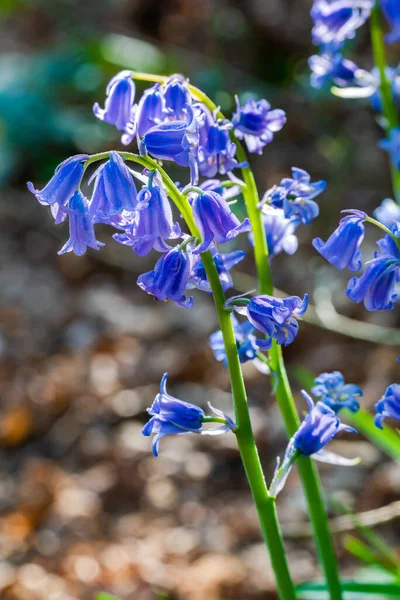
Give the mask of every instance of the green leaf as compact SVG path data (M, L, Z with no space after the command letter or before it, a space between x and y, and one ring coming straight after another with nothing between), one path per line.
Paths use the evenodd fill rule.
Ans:
M400 460L400 435L395 431L389 427L385 426L383 430L378 429L374 424L374 417L368 412L361 408L357 413L352 413L346 409L342 413L345 418L345 421L348 422L373 443L390 457L396 460Z
M400 583L376 582L370 582L350 580L342 580L341 584L343 592L349 592L363 594L362 598L367 595L378 595L396 598L400 597ZM311 582L299 585L296 589L299 594L299 598L306 600L317 599L313 592L327 592L328 590L326 583L316 582Z
M94 600L119 600L116 596L109 594L105 592L100 592L95 595Z

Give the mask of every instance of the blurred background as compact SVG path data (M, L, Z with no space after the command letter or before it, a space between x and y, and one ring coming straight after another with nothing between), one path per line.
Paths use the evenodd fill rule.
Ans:
M340 210L351 207L371 212L391 192L386 155L375 146L382 135L368 101L347 101L310 89L307 59L312 54L310 0L85 0L0 0L0 394L0 597L5 600L90 600L99 589L118 595L121 599L222 600L276 599L275 587L233 435L205 440L196 435L163 439L158 460L151 455L150 440L139 434L163 373L168 370L170 393L205 407L207 400L228 412L232 411L226 367L214 361L207 338L218 327L210 297L197 291L193 311L154 301L136 286L137 275L152 268L156 255L141 258L112 241L108 228L98 233L106 248L80 257L56 254L68 236L66 224L55 228L50 215L26 189L28 179L41 189L59 163L69 155L121 148L117 130L93 118L92 105L96 101L103 105L107 81L121 68L168 74L181 71L218 103L229 117L234 107L233 95L264 97L287 112L288 122L261 157L251 157L261 194L289 174L293 165L310 171L313 180L327 179L328 189L319 199L321 217L299 229L300 247L294 258L283 254L273 260L276 287L301 297L307 291L320 314L331 320L334 306L342 315L396 329L399 312L371 313L348 301L343 293L347 278L321 260L310 244L316 234L325 239L336 226ZM295 343L284 351L296 393L310 375L339 368L350 382L364 386L364 408L372 408L388 384L398 380L397 346L363 341L303 323ZM364 461L354 470L326 465L320 467L327 496L359 512L382 507L398 499L400 488L399 468L366 440L342 436L331 448ZM299 582L319 576L299 480L295 469L278 501L294 578ZM271 478L277 455L284 452L286 438L268 380L247 363L245 371L255 432L267 478ZM352 57L363 68L371 69L368 28L363 27L351 48ZM361 566L344 548L342 534L335 537L343 573L351 577ZM378 530L394 548L399 542L399 522L393 521ZM251 256L237 268L248 276L236 281L241 292L253 287L248 277L253 271ZM392 65L399 64L398 44L390 48ZM175 181L187 175L171 169ZM367 239L371 256L375 239ZM237 243L249 249L245 236Z

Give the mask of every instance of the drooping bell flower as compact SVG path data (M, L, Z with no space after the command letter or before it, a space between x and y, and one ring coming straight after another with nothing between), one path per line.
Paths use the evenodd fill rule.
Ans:
M89 212L88 201L78 189L70 200L68 207L70 237L66 243L57 254L63 254L68 252L72 252L78 256L84 255L88 247L97 250L104 245L96 240L93 224Z
M390 33L385 36L386 41L389 43L400 42L400 5L398 0L379 0L380 4L388 22L392 29Z
M216 417L206 417L204 412L200 407L176 398L168 394L166 387L168 374L166 372L161 380L160 389L160 393L156 396L152 405L148 410L151 418L142 430L142 435L149 436L156 433L152 443L152 449L153 453L157 458L159 451L159 443L162 437L166 435L173 435L193 433L204 435L216 435L223 434L236 429L236 425L231 418L226 415L221 411L213 407L209 402L209 407ZM202 429L204 422L215 422L221 424L209 429Z
M354 38L356 30L363 25L368 18L373 4L373 0L315 0L311 12L311 17L315 25L312 30L313 42L318 45L332 44L333 43L340 47L346 39Z
M163 87L163 96L167 113L173 115L175 119L180 119L184 118L187 106L191 104L191 96L187 82L183 75L178 74L174 74L167 79Z
M142 154L147 152L156 158L163 160L170 160L176 162L179 166L186 167L190 167L191 177L191 182L194 186L198 181L198 168L196 158L199 139L198 130L198 124L192 108L188 105L186 108L186 119L182 120L176 120L160 124L147 131L140 143L140 150Z
M88 155L84 154L80 154L71 157L62 162L56 169L54 175L42 190L35 189L33 183L29 182L27 184L29 191L34 194L39 202L44 205L52 205L57 204L63 207L73 195L77 189L79 185L84 172L84 162L88 159Z
M321 401L332 409L336 414L345 407L355 413L360 409L358 398L364 395L360 387L354 384L346 384L343 375L338 370L330 373L321 373L315 380L311 392Z
M352 213L340 220L338 227L325 242L320 238L315 238L312 243L315 249L330 263L340 270L347 268L352 271L358 271L362 266L362 255L360 249L364 237L365 231L364 222L366 218L366 214L361 211L348 211Z
M201 235L202 241L193 253L198 254L209 249L213 242L220 243L224 243L232 239L238 235L251 229L251 225L248 217L241 223L231 210L229 206L222 196L214 192L209 191L202 194L198 194L192 201L192 208L194 219Z
M361 71L355 63L345 58L338 52L325 52L320 55L314 55L309 58L308 64L312 72L310 82L312 87L319 89L323 87L326 83L330 84L334 84L340 87L345 87L357 81L357 73Z
M138 107L136 113L136 131L139 138L143 137L150 129L162 123L166 115L164 95L163 95L160 84L155 84L154 86L144 91L144 92L138 104Z
M93 107L94 115L101 120L115 126L120 131L124 131L121 141L125 144L129 144L133 138L135 133L134 120L134 110L135 84L132 78L132 71L124 70L119 73L111 79L106 89L107 96L104 109L100 108L99 104L95 103Z
M90 210L92 218L96 222L98 216L102 220L122 212L123 210L131 212L136 210L137 200L137 190L131 173L121 157L117 152L111 151L109 160L98 168L89 181L95 180L94 189L91 202Z
M400 281L400 251L396 243L390 235L386 235L385 238L377 242L380 252L375 252L375 258L367 263L364 273L359 278L353 277L348 283L346 294L351 300L358 303L363 301L366 309L371 311L382 310L392 310L398 296L395 290L397 281ZM397 225L393 227L394 235L398 235Z
M198 160L200 173L206 177L213 177L218 173L225 174L231 171L235 168L245 166L244 162L239 164L235 158L236 150L236 146L230 139L229 132L233 125L227 120L223 121L217 119L216 117L206 106L199 103L195 105L195 109L199 114L199 121L201 124L199 128L199 139Z
M285 217L299 216L302 223L307 224L319 215L319 205L313 200L325 190L327 182L322 180L312 183L310 175L302 169L292 167L292 178L285 178L281 180L279 186L275 186L266 192L262 200L262 204L268 203L277 208L283 208Z
M340 431L358 432L354 429L342 423L333 410L327 405L320 401L315 404L310 396L303 389L302 394L309 406L309 412L289 442L281 466L279 458L269 492L271 496L276 497L283 488L294 463L301 456L310 456L318 461L345 466L352 466L359 463L360 459L347 459L324 449Z
M296 296L291 296L284 299L266 295L256 296L250 299L243 298L239 297L230 299L226 303L226 307L233 309L240 314L244 315L255 328L263 333L268 337L265 340L257 339L257 345L263 350L269 350L272 344L272 339L276 339L278 344L285 345L292 343L298 332L298 319L301 318L306 311L308 306L308 297L306 293L303 299Z
M116 241L127 246L131 246L134 252L141 256L145 256L153 249L159 252L168 252L171 248L164 240L180 238L182 234L179 224L173 222L173 216L170 204L165 190L160 177L156 171L150 174L148 185L143 186L137 197L137 210L134 216L134 220L132 225L125 228L124 232L120 234L114 234L113 237Z
M235 135L240 139L244 139L249 152L254 153L262 154L263 148L272 141L275 132L280 131L286 122L286 115L284 111L279 109L271 110L271 106L269 102L264 99L257 101L249 99L245 102L244 107L240 105L238 98L236 98L237 108L236 112L232 117Z
M400 384L393 384L388 386L383 396L375 405L376 414L375 417L374 422L377 427L381 429L383 428L383 422L385 418L391 418L397 421L400 421Z
M233 287L233 281L229 271L240 262L244 259L246 253L240 250L225 254L220 254L214 245L210 249L221 283L223 290L225 291ZM189 282L188 289L195 287L203 291L210 293L211 291L211 287L207 277L203 262L200 256L197 254L193 256L193 264Z
M189 281L191 270L191 259L190 255L179 248L175 247L162 256L156 263L154 270L140 275L137 281L140 288L149 294L154 295L159 301L171 300L176 304L190 309L194 303L192 295L188 299L184 294L185 290Z

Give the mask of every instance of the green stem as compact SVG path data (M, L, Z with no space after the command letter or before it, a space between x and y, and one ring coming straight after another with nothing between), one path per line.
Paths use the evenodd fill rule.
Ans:
M274 499L268 493L252 429L246 394L230 312L225 309L225 296L212 255L209 251L201 254L202 259L211 288L224 341L235 409L237 428L235 432L242 460L259 517L262 533L269 552L281 600L296 600L295 590L289 571ZM158 169L169 195L183 216L192 235L200 240L201 236L194 221L189 203L186 197L180 193L168 175L153 159L122 151L120 155L127 160L130 160L150 169ZM103 159L108 158L109 153L103 153L92 156L87 160L86 166L92 162Z
M386 134L389 137L393 129L399 126L399 121L397 109L393 96L390 82L387 77L387 64L384 37L381 24L381 12L378 0L377 0L371 12L370 24L371 30L371 38L374 60L375 64L379 71L380 81L380 90L382 106L382 111L386 121ZM398 203L400 203L400 172L391 158L391 176L394 194Z
M308 504L310 519L313 525L314 535L332 600L342 600L342 594L336 558L323 499L319 476L316 468L309 458L303 457L298 461L299 469ZM273 282L268 257L268 250L261 213L258 209L259 199L254 176L250 167L242 168L242 175L246 185L243 191L245 201L254 236L254 250L260 293L273 295ZM276 393L277 400L281 410L289 437L293 435L299 424L299 417L295 406L282 355L281 347L274 343L270 353L271 366L277 376L278 382ZM215 111L217 107L202 91L193 86L189 86L191 92L194 97L205 104L211 111ZM232 138L237 147L237 158L243 162L247 157L241 144L232 133ZM133 73L133 79L149 80L149 75ZM224 115L219 111L216 116L223 119Z

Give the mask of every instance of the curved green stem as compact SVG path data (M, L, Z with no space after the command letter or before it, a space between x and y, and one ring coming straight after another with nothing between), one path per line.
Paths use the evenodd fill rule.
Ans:
M254 438L247 401L247 397L238 354L235 336L229 311L224 308L225 296L212 255L208 250L201 256L212 291L226 352L236 418L237 428L235 432L242 460L256 507L264 539L268 548L281 600L296 600L295 590L288 568L287 560L275 505L275 499L269 495ZM150 169L157 169L161 176L171 198L183 216L192 236L201 239L200 234L194 221L187 197L181 194L169 176L153 159L126 152L119 153L126 160L132 161ZM91 156L86 162L86 166L95 161L108 158L109 152Z
M314 531L314 535L332 600L342 600L342 594L336 557L323 499L319 476L316 468L309 458L302 457L298 463L303 485L307 499L310 516ZM252 171L248 166L241 170L246 187L242 190L254 236L254 246L255 258L260 294L273 294L273 287L272 276L268 258L268 249L261 214L257 207L259 203L258 191ZM288 434L291 438L299 423L299 417L295 406L282 355L281 347L274 343L270 353L271 365L278 379L276 395L283 417ZM188 85L193 97L205 104L211 111L215 111L218 118L224 119L224 115L206 94L194 86ZM165 81L165 77L155 76L139 73L133 73L133 78L149 81ZM240 161L246 160L246 155L242 146L232 132L231 137L237 147L237 156Z
M390 82L387 76L387 64L384 39L381 23L381 11L378 0L376 0L375 4L371 12L370 24L371 32L371 38L374 60L375 64L379 71L380 81L380 90L382 106L382 111L386 121L386 133L389 137L392 130L399 126L399 119L396 105L393 96ZM400 203L400 172L391 158L391 175L394 194L398 203Z

